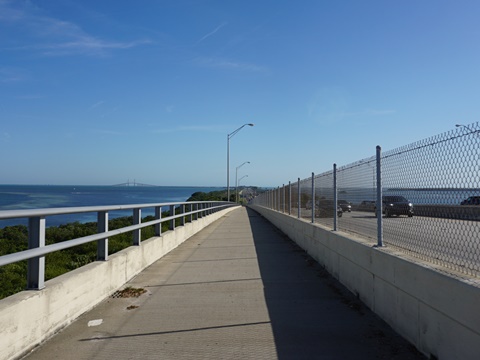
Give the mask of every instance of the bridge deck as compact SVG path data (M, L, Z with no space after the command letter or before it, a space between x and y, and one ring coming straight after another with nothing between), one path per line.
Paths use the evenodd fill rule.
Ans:
M147 289L146 293L137 298L109 298L30 354L27 359L282 359L416 359L424 358L343 288L304 252L255 212L244 207L231 212L152 265L130 282L128 286Z

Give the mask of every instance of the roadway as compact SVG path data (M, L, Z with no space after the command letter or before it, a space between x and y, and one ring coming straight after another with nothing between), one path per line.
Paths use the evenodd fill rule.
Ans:
M137 298L110 297L26 357L30 360L78 359L284 359L425 359L415 349L368 309L301 249L281 233L271 224L252 210L240 207L209 226L148 268L126 285L147 291Z
M412 255L429 260L465 274L474 275L480 275L480 244L478 240L480 236L480 222L475 221L418 216L410 218L406 216L393 216L387 218L383 216L383 239L385 245L391 245L406 250ZM377 243L377 219L372 212L354 211L343 213L342 217L338 218L338 230L352 233L371 240L373 245ZM316 218L315 221L323 225L333 228L333 218ZM302 218L311 219L310 210L302 209ZM293 209L291 214L296 214L297 209Z

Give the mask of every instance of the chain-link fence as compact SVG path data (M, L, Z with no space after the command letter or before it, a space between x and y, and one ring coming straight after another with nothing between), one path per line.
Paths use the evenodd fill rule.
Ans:
M468 275L480 276L480 186L479 181L480 161L480 124L457 125L456 129L415 143L382 153L378 146L376 155L339 168L334 164L329 171L278 187L255 198L254 203L323 225L336 231L350 232L369 240L378 246L388 245L407 252L412 255Z

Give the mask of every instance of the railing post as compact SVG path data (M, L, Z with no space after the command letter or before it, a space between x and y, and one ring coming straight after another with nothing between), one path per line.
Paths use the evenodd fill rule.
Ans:
M194 215L194 219L197 220L198 220L198 216L199 218L198 214L199 204L197 203L195 203L195 211L196 211Z
M383 216L382 218L383 211L382 192L381 169L381 147L377 145L376 150L376 157L377 179L376 185L377 187L377 202L376 206L377 212L376 217L377 215L377 246L382 248L383 244Z
M333 167L333 198L334 196L333 202L334 222L334 231L337 231L337 223L338 219L337 208L338 208L337 201L338 203L337 196L337 166L334 162Z
M298 219L302 218L301 217L301 191L300 178L298 178L297 183L298 183L297 188L297 203Z
M97 240L97 261L104 261L108 260L108 238ZM97 214L97 233L108 232L108 212L104 211L99 211Z
M185 214L185 204L181 204L179 208L180 208L180 212L181 214ZM185 216L181 216L180 219L180 225L183 226L185 225Z
M285 190L286 192L285 184L283 184L282 189L283 189L282 194L283 199L282 200L283 205L282 206L282 212L285 213L286 211L286 197Z
M175 219L171 219L169 223L169 230L175 230ZM169 214L169 216L174 216L175 214L175 205L170 205Z
M36 290L40 290L44 288L45 274L45 255L27 260L27 289ZM45 246L45 235L46 221L44 217L34 217L29 219L28 248L31 249Z
M189 220L191 224L193 221L193 203L189 203L188 208L188 209L190 213Z
M137 225L141 223L141 210L140 208L136 208L134 209L133 210L133 225ZM141 242L141 229L137 229L133 231L133 245L135 246L139 246Z
M155 236L161 236L162 230L162 225L160 221L159 223L155 224ZM161 206L156 206L155 209L155 218L156 220L160 220L162 216Z
M315 204L316 206L315 197L315 181L314 174L312 171L311 189L312 207L311 218L311 222L314 223L315 217Z

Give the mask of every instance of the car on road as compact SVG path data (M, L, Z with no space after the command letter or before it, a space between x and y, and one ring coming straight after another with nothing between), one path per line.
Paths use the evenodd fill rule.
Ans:
M375 201L367 200L363 200L358 206L357 210L362 211L367 211L371 212L375 211Z
M382 211L385 217L389 217L393 215L406 215L409 217L413 217L414 213L413 204L404 197L396 195L390 195L388 196L382 196Z
M343 212L351 212L352 207L350 202L349 202L345 200L338 200L338 204L341 208Z
M323 199L321 200L317 200L316 203L316 207L315 216L318 217L333 217L334 201L332 200ZM343 213L342 207L338 205L337 205L336 209L337 213L337 217L342 217Z
M480 196L471 196L466 199L462 201L460 205L480 205Z

